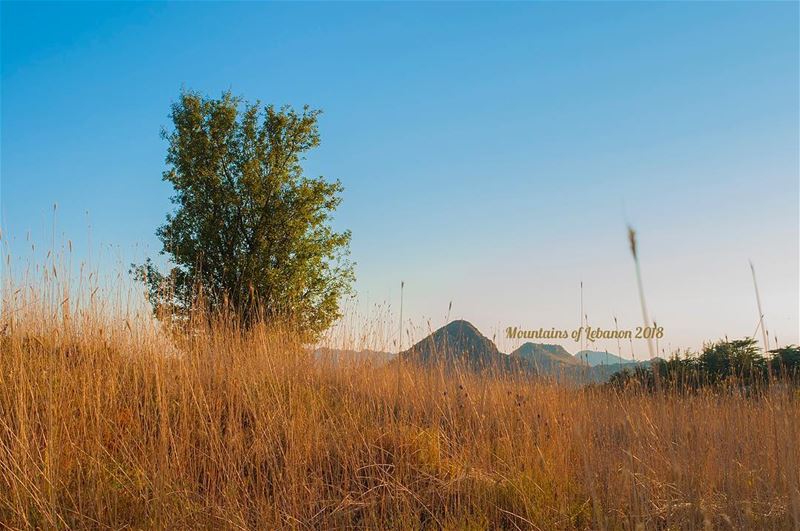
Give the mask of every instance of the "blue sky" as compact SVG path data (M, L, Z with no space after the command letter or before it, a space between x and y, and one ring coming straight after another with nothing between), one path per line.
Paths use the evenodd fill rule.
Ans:
M652 316L664 326L669 347L699 347L703 340L751 335L758 320L747 259L756 264L768 327L782 342L798 342L798 3L540 3L536 4L138 3L2 3L2 222L7 247L16 257L26 254L25 235L38 242L50 242L55 202L57 233L72 240L76 257L85 260L91 248L95 267L110 269L158 252L154 231L170 208L168 186L161 180L166 146L159 134L182 87L215 96L228 89L250 100L321 108L322 145L307 159L307 173L341 179L346 191L335 225L353 231L352 256L357 263L359 306L366 313L375 303L398 307L400 279L406 282L404 315L421 330L442 325L447 315L469 319L490 337L508 326L572 328L579 324L579 281L591 325L634 328L640 321L633 265L627 249L626 222L639 230L644 283Z

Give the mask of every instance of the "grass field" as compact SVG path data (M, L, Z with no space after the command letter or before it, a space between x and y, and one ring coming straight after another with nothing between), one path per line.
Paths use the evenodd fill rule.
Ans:
M75 305L60 290L5 287L0 362L0 523L8 528L338 528L556 529L797 528L800 523L800 397L789 386L774 386L761 398L718 392L648 394L595 387L579 388L527 377L445 373L409 366L326 365L313 361L289 333L260 326L244 334L221 322L185 337L168 337L147 317L136 317L94 297Z

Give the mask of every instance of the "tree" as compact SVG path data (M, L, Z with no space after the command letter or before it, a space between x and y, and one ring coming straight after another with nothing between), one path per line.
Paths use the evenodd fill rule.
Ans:
M763 376L766 368L766 360L759 350L756 342L752 337L738 340L720 341L705 346L698 359L698 364L703 375L713 381L722 381L734 376L746 380L751 380L757 376Z
M800 347L793 345L789 345L784 347L775 349L770 351L773 355L771 362L773 372L780 375L784 375L796 378L800 377Z
M290 108L247 103L227 92L218 99L207 98L193 92L184 92L170 110L174 128L161 134L169 142L163 179L171 183L175 192L171 199L176 208L156 232L174 268L163 276L149 259L133 271L145 284L156 312L184 315L201 300L210 309L229 309L247 325L261 319L288 319L312 339L340 316L340 298L350 292L355 273L348 259L350 231L336 232L331 227L332 215L341 201L342 184L305 176L301 164L307 152L320 144L317 122L320 111L304 107L301 113Z
M632 382L649 389L654 381L653 374L657 371L661 382L681 388L697 388L705 386L717 386L733 383L746 386L771 384L769 368L780 381L796 385L800 380L800 347L791 345L769 351L767 357L758 347L757 342L753 337L736 340L722 340L704 345L703 351L694 356L687 351L684 357L674 356L667 361L653 362L649 368L636 367L636 373L625 370L615 373L610 380L610 386L623 387Z

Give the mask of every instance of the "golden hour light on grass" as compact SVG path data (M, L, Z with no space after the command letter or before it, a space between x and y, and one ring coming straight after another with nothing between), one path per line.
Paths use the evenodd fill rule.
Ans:
M80 2L0 1L0 530L626 530L800 530L800 2Z
M800 515L800 460L797 388L789 382L746 390L733 381L723 388L671 386L654 393L640 386L571 385L524 370L474 371L466 367L371 361L367 358L345 358L328 362L312 355L292 330L259 322L246 330L223 316L195 316L191 334L170 333L124 293L100 292L89 280L80 293L70 292L59 272L57 252L50 263L4 286L0 346L0 519L10 528L136 527L181 528L363 527L368 528L541 528L545 529L732 526L738 528L790 528Z

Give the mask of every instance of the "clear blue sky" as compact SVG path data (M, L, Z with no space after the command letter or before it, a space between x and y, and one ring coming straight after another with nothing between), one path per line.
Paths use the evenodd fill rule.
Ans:
M53 203L58 203L57 231L73 241L78 258L93 250L99 267L111 268L158 252L154 231L170 207L168 186L161 181L166 146L158 132L168 124L169 107L184 86L215 96L228 89L249 99L322 108L322 145L307 161L308 174L341 179L347 191L335 224L352 230L361 308L386 301L396 312L401 278L406 281L405 316L420 327L441 325L447 315L469 319L490 336L507 326L572 328L579 323L578 286L582 279L589 323L612 328L615 314L625 329L640 323L633 268L624 227L630 221L639 231L644 282L652 315L667 329L666 345L697 347L705 339L752 334L758 320L747 259L756 263L768 326L782 342L798 342L798 3L287 4L225 3L130 4L122 3L2 3L2 224L11 252L23 256L27 231L36 242L50 241Z

